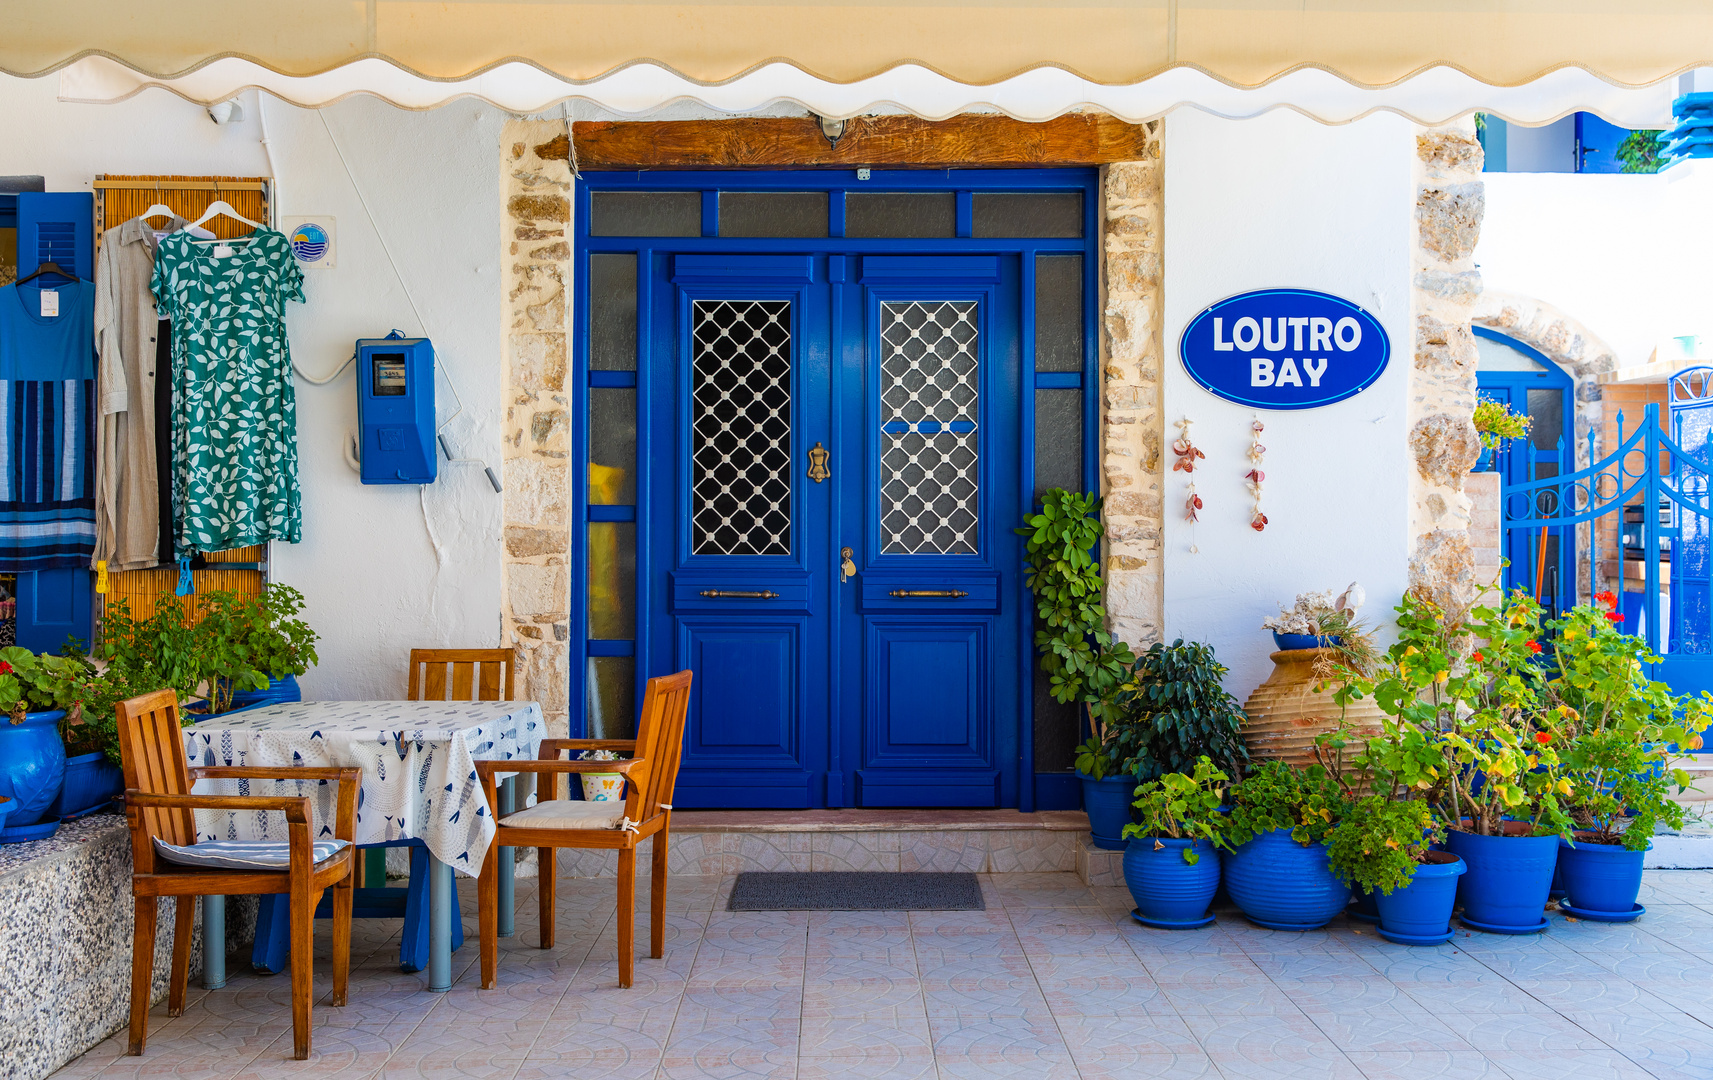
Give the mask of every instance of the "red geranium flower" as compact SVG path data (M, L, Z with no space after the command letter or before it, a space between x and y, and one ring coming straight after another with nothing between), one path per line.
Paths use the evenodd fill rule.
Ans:
M1613 624L1620 624L1624 621L1624 617L1621 613L1614 611L1604 612L1604 617Z
M1528 640L1525 644L1531 653L1537 654L1541 652L1541 646L1535 640Z
M1617 608L1618 598L1612 591L1604 591L1594 594L1594 599L1600 602L1610 609Z
M1476 663L1482 663L1484 660L1483 654L1479 651L1475 651L1471 656L1471 660Z
M1544 746L1550 744L1552 740L1552 734L1543 731L1535 733L1535 739L1537 743Z
M0 675L11 674L15 671L12 666L7 661L0 660Z

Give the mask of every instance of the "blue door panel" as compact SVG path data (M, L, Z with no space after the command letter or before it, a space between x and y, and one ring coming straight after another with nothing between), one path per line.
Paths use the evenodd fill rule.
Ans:
M868 766L926 766L994 768L987 751L989 725L985 723L987 624L922 625L916 621L900 625L871 621L869 633L874 684L870 696Z
M91 571L79 568L62 568L21 573L17 577L16 644L37 653L58 653L69 637L75 637L87 645L91 642L92 612L92 596Z
M707 755L742 755L760 764L801 767L795 703L798 624L757 625L741 628L727 624L704 628L683 619L687 643L684 665L701 674L692 692L693 715L686 740L685 763L694 765Z

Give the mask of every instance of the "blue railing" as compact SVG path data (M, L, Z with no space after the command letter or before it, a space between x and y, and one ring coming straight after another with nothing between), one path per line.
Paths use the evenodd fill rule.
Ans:
M1642 631L1651 649L1661 651L1660 587L1662 557L1672 562L1672 632L1666 637L1672 652L1710 652L1713 628L1707 624L1707 582L1686 580L1687 561L1673 558L1672 547L1686 536L1681 522L1691 522L1694 536L1705 540L1713 526L1708 479L1713 473L1713 463L1688 451L1662 429L1658 404L1647 404L1642 424L1626 435L1624 414L1617 415L1617 448L1607 456L1594 462L1595 435L1587 434L1589 465L1571 472L1536 479L1539 453L1530 443L1526 448L1529 480L1501 488L1501 527L1505 537L1526 529L1532 566L1540 555L1535 548L1542 530L1570 531L1582 524L1590 524L1586 554L1591 586L1599 581L1599 530L1595 522L1619 513L1616 593L1623 598L1626 557L1630 548L1639 548L1643 564ZM1626 522L1624 510L1638 505L1638 522ZM1566 460L1562 442L1556 460ZM1574 598L1578 590L1572 582L1568 594ZM1662 470L1668 454L1670 467Z

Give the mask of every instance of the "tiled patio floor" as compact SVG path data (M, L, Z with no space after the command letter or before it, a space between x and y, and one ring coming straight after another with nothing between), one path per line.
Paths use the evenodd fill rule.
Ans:
M636 987L617 990L611 880L563 882L555 950L535 949L533 885L519 882L519 935L502 943L499 989L479 992L474 939L454 956L456 983L450 994L426 994L423 977L396 971L396 923L359 923L349 1007L316 1006L313 1060L291 1062L287 978L236 974L220 992L195 991L185 1016L168 1021L159 1007L145 1057L126 1058L118 1035L62 1069L58 1078L353 1078L512 1080L651 1078L845 1077L890 1080L989 1078L1429 1078L1713 1078L1713 871L1650 871L1644 890L1645 918L1626 927L1554 919L1548 934L1518 938L1460 934L1452 945L1426 950L1390 945L1358 923L1299 935L1257 929L1230 912L1205 931L1152 932L1131 922L1123 889L1087 889L1070 873L986 876L986 913L731 914L722 910L732 878L674 878L667 958L638 960Z

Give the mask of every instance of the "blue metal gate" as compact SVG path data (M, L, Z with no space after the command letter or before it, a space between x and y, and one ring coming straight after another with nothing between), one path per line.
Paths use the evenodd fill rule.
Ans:
M1713 467L1713 368L1682 372L1672 383L1671 434L1662 427L1658 404L1647 404L1641 424L1627 433L1624 414L1618 413L1616 447L1608 456L1594 461L1595 436L1587 434L1589 466L1567 474L1541 476L1531 467L1524 469L1525 480L1501 487L1501 524L1509 549L1535 552L1538 538L1549 530L1572 531L1586 524L1586 580L1564 590L1566 602L1598 590L1603 576L1610 581L1621 602L1626 631L1640 633L1660 659L1652 674L1679 694L1713 690L1713 608L1708 581L1713 571L1713 506L1708 483ZM1616 572L1601 575L1601 524L1617 515L1616 541L1604 545ZM1534 456L1531 446L1507 453ZM1639 581L1640 593L1628 588Z

